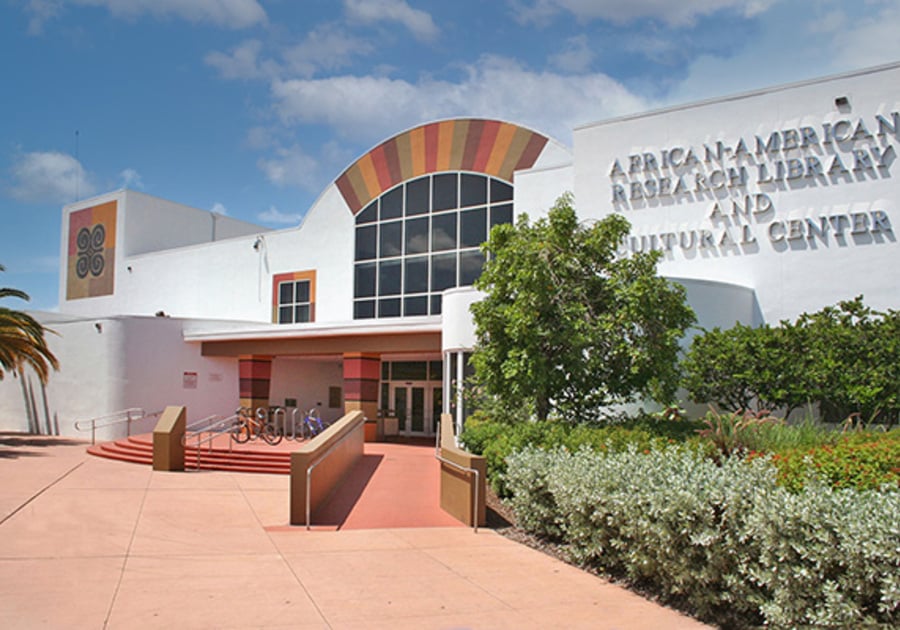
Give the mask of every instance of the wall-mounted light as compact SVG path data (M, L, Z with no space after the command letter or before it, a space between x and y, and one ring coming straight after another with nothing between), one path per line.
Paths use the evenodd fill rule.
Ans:
M98 333L102 333L102 325L100 322L96 322L94 325L95 328Z
M132 266L128 265L130 266L127 266L127 270L130 274L133 271Z
M253 244L253 249L258 252L263 244L263 240L261 236L258 236Z
M834 99L834 103L836 107L839 111L846 112L850 112L850 104L848 96L839 96Z

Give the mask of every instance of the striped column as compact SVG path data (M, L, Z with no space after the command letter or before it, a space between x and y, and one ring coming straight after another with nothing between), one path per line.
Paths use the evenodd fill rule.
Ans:
M367 418L375 420L377 416L378 393L380 380L380 355L376 354L354 353L344 353L343 358L343 377L344 387L345 413L358 410L362 410Z
M240 405L254 410L260 407L268 408L271 377L272 357L260 355L244 355L239 357L239 377Z

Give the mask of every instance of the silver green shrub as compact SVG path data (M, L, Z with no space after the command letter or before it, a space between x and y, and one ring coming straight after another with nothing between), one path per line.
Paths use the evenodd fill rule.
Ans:
M700 618L731 627L760 625L835 627L900 624L900 492L835 491L815 482L802 494L791 494L775 484L775 468L766 460L724 459L719 465L687 449L674 448L646 455L633 449L618 453L600 453L587 449L571 453L561 449L547 452L531 448L510 455L506 479L520 525L531 532L563 542L574 560L623 575L636 584L653 588L669 601L690 609Z

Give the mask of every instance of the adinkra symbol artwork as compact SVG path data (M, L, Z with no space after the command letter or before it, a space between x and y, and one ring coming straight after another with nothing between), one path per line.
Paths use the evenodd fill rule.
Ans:
M90 229L86 227L79 230L76 241L77 249L76 273L79 278L84 279L90 274L95 277L100 276L104 269L105 263L103 255L103 249L105 241L105 227L101 224L97 224Z

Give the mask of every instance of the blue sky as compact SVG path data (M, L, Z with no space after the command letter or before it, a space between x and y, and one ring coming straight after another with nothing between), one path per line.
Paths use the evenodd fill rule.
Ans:
M895 0L628 0L450 0L0 0L0 66L4 87L0 105L0 210L2 242L0 286L17 287L33 296L28 308L54 309L57 303L61 207L64 203L125 187L274 228L296 225L317 196L352 161L380 141L419 123L455 116L495 117L530 126L570 145L573 126L630 113L900 60L900 4Z

